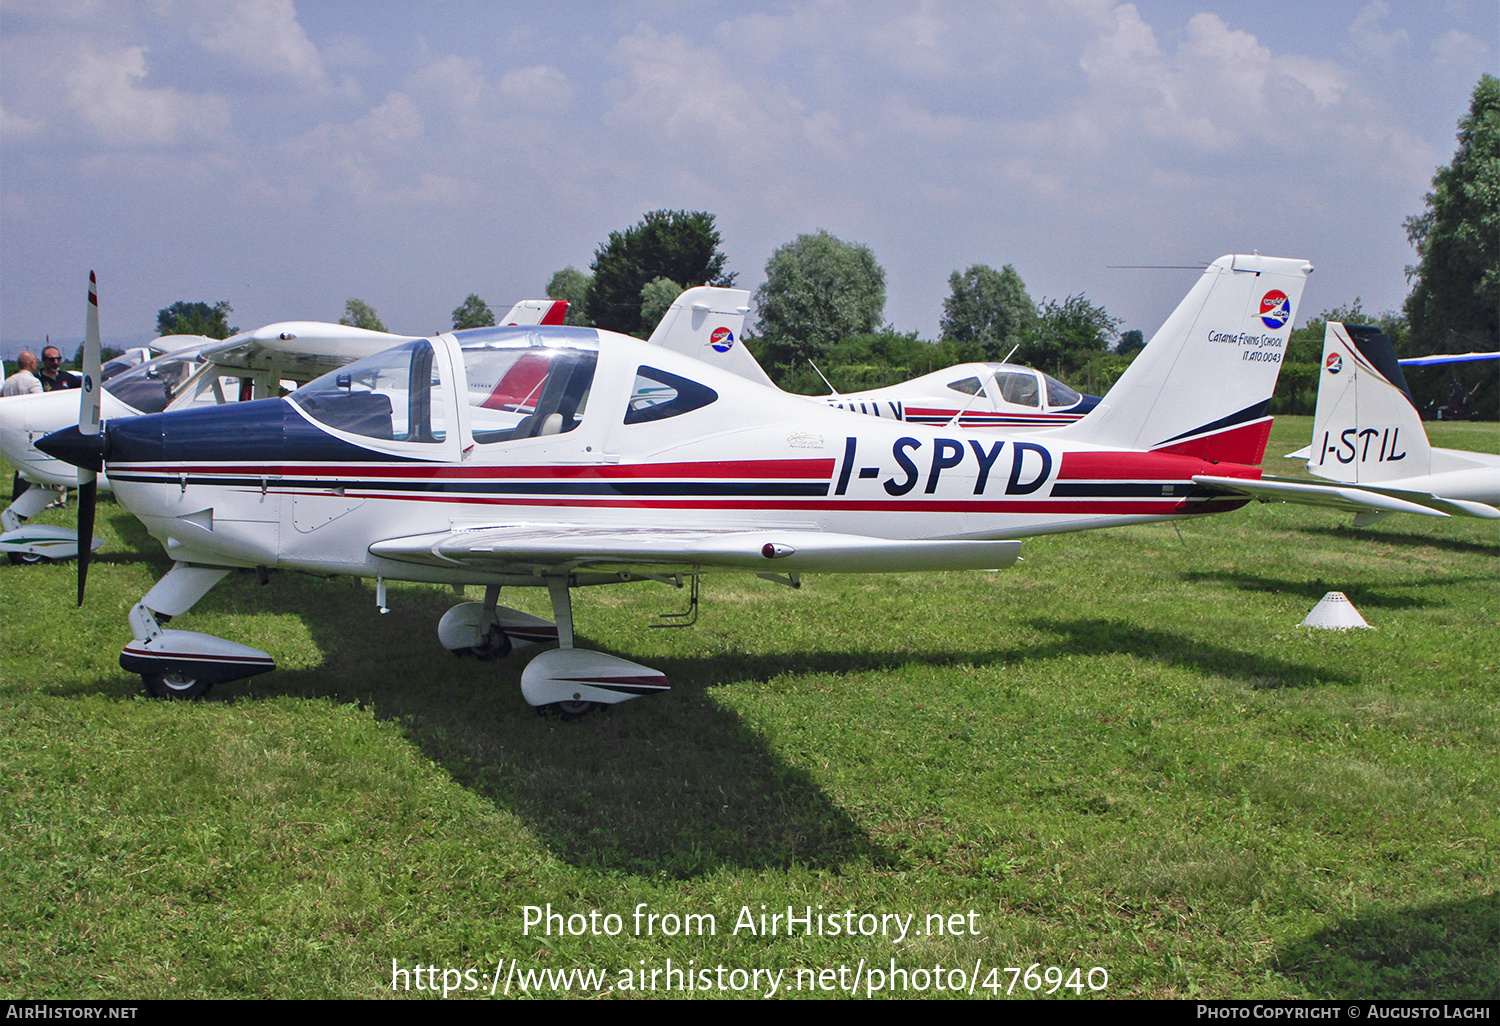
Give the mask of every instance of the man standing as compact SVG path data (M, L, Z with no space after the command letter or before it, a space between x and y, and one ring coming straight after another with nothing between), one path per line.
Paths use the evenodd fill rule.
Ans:
M35 355L29 351L22 351L17 360L19 370L5 380L0 389L0 397L8 397L44 392L43 386L36 376L37 360Z
M42 364L39 376L43 391L48 392L55 390L77 388L81 386L81 380L75 375L61 369L61 354L57 347L48 345L43 351Z

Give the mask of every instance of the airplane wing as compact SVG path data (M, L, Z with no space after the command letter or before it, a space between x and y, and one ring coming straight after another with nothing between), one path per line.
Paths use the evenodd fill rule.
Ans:
M1424 366L1454 363L1493 360L1500 360L1500 352L1472 352L1467 354L1449 355L1437 355L1399 359L1398 363L1402 366Z
M764 572L902 572L1007 568L1019 560L1020 541L899 541L802 529L684 530L519 524L455 530L386 540L370 545L371 554L394 560L450 568L458 565L495 573L585 570L603 572L674 574L716 570Z
M1500 510L1486 504L1468 500L1440 498L1430 493L1371 485L1347 485L1313 482L1301 479L1270 477L1247 479L1195 475L1193 480L1197 483L1265 501L1278 501L1296 504L1329 507L1361 514L1402 512L1441 517L1458 515L1500 520Z
M246 374L264 376L271 380L285 378L301 382L309 381L337 367L380 352L406 341L411 337L337 324L295 321L276 323L235 335L216 346L204 350L203 354L225 374Z

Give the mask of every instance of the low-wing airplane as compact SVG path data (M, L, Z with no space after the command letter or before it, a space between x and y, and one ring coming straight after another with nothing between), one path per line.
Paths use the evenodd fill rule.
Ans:
M1050 428L1077 421L1099 402L1097 397L1081 395L1058 380L1032 368L1004 363L970 363L951 366L895 385L857 392L804 398L848 411L909 423L970 428ZM725 369L758 384L775 387L758 362L739 341L739 333L727 323L734 317L741 326L748 309L749 291L705 286L685 291L648 340ZM675 332L679 310L695 318L713 315L723 320L707 340Z
M1013 429L1057 427L1080 419L1098 404L1099 398L1080 394L1062 382L1033 368L1005 363L970 363L956 365L891 386L823 397L830 406L907 422L943 426L952 424L969 429Z
M164 355L145 361L124 358L104 364L99 380L104 383L101 414L105 420L275 395L286 383L303 384L325 372L411 339L407 336L337 324L301 321L276 323L219 340L202 336L166 335L150 344ZM78 486L78 469L42 453L33 442L79 421L79 401L72 391L53 392L8 398L0 403L0 452L31 486L0 513L0 548L14 564L76 557L79 537L73 529L25 522ZM507 324L561 324L567 312L568 301L521 300L505 315ZM100 475L95 486L102 491L112 490L106 475Z
M1390 339L1376 328L1331 322L1327 323L1311 445L1290 456L1306 459L1309 472L1334 484L1265 475L1255 482L1228 479L1218 475L1197 475L1195 481L1259 499L1328 507L1354 512L1356 526L1365 526L1397 512L1439 517L1456 515L1500 519L1500 455L1432 447L1414 404Z
M894 572L1004 568L1017 561L1023 537L1230 511L1247 500L1193 482L1200 473L1255 479L1270 429L1267 407L1310 264L1301 260L1238 255L1215 260L1130 368L1087 417L1071 425L1015 439L850 415L648 343L594 329L555 327L473 329L415 340L324 375L285 398L111 421L96 435L97 412L41 442L42 450L92 471L108 468L117 496L177 562L129 613L134 636L120 659L158 697L197 697L214 685L271 670L271 655L224 639L162 626L163 616L180 617L234 568L285 568L375 578L382 607L385 579L485 586L484 601L458 603L438 623L439 640L451 650L496 658L516 645L556 640L561 646L532 658L521 676L527 702L569 715L669 688L660 671L575 646L571 588L645 579L681 585L705 572L748 571L795 587L806 572ZM555 620L549 621L497 605L504 586L547 587ZM92 496L81 493L79 523L92 522ZM89 562L79 554L80 602ZM711 310L698 326L715 334Z

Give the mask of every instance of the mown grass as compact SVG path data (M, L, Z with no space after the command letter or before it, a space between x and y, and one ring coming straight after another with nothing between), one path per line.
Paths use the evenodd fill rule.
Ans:
M1331 512L1262 505L1219 517L1027 541L1024 564L1000 574L809 578L799 593L746 577L709 578L697 628L646 630L682 596L648 584L580 592L575 603L582 642L665 670L675 689L572 724L537 717L518 696L520 659L484 665L447 656L434 636L451 589L391 585L389 616L377 614L371 582L233 574L177 624L268 649L282 668L187 705L149 701L116 663L128 608L170 564L131 517L106 504L86 609L73 609L73 566L0 567L0 990L6 997L389 997L392 961L490 973L499 957L530 967L632 969L695 966L788 970L867 965L983 967L1016 966L1106 967L1109 997L1500 997L1500 643L1500 534L1492 522L1395 517L1361 530ZM732 934L741 907L885 913L977 913L978 935L850 938ZM619 937L525 934L522 907L548 904L565 914L596 909L624 917ZM716 937L635 936L630 913L641 903L656 913L715 913ZM1297 626L1325 591L1344 590L1375 629L1338 634ZM1440 425L1434 444L1497 451L1494 425ZM1273 454L1305 443L1308 419L1278 422ZM505 601L545 614L544 596L510 591Z

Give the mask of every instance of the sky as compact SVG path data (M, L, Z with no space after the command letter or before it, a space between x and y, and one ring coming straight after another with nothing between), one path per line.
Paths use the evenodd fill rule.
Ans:
M1351 3L1061 0L758 3L622 2L296 2L287 0L0 0L0 349L7 356L47 335L73 345L82 337L87 272L97 270L105 340L151 338L158 310L177 301L230 302L238 328L294 319L337 320L350 296L369 302L392 331L422 335L450 327L452 310L474 292L500 313L517 299L541 297L554 271L587 267L600 244L656 208L713 212L738 286L755 289L775 248L819 229L870 248L887 273L887 323L936 338L950 274L975 264L1014 265L1036 301L1082 293L1149 337L1192 284L1195 268L1231 251L1304 258L1315 264L1298 320L1360 298L1367 312L1400 309L1414 256L1402 228L1455 150L1455 128L1482 73L1500 73L1500 11L1492 0Z

